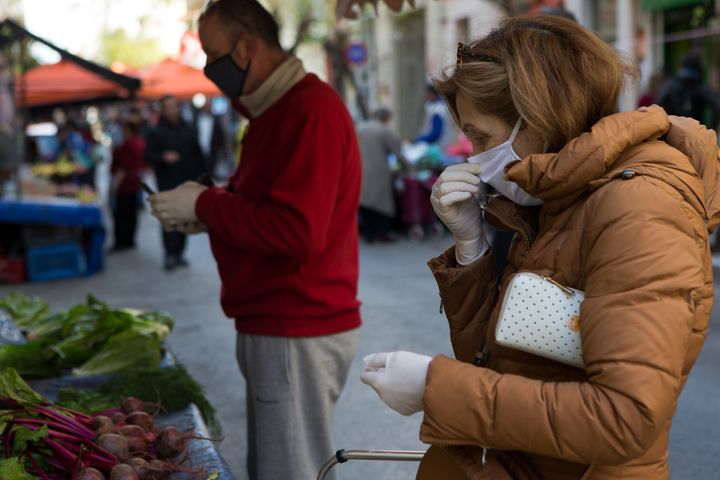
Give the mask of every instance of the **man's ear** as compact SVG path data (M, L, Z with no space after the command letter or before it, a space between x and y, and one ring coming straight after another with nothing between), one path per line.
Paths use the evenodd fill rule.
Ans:
M247 68L250 63L257 53L257 39L251 35L243 34L239 40L236 43L232 54L236 63L242 68Z

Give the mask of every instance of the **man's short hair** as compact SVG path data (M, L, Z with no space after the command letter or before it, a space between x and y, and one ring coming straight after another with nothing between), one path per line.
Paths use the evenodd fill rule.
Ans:
M392 113L389 109L384 107L380 107L373 113L372 117L381 122L384 123L388 122L391 118L392 117Z
M279 27L277 22L271 14L256 0L210 0L200 17L200 21L214 13L218 15L220 20L232 31L238 33L246 32L261 39L270 46L282 50L279 38Z

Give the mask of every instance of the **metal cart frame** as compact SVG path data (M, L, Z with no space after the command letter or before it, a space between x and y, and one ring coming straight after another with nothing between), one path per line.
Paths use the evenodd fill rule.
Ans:
M335 465L348 462L350 460L396 461L415 462L420 462L426 453L425 451L406 451L384 450L347 450L342 449L337 451L335 455L326 462L318 473L317 480L325 480L326 476Z

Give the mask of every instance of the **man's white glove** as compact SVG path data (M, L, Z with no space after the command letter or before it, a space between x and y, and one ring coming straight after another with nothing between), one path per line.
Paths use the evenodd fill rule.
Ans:
M382 400L391 408L401 414L408 416L423 410L423 396L425 388L428 367L433 357L403 351L398 351L389 353L376 353L363 357L364 366L361 376L362 382L374 388Z
M437 215L453 234L456 245L456 258L459 264L468 265L484 255L489 246L483 230L482 212L474 197L479 191L480 178L476 175L480 174L480 166L476 164L463 163L450 166L444 170L432 188L431 201L433 208Z

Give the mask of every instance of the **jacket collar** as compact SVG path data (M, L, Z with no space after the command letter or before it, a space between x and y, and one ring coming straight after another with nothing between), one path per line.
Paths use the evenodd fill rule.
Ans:
M716 134L692 119L669 116L657 105L629 112L614 114L600 120L591 130L572 140L558 153L532 155L520 161L508 165L505 172L506 178L517 183L532 196L544 200L547 213L555 214L565 209L585 193L596 189L622 174L623 170L630 168L640 173L653 176L673 186L699 211L708 217L713 225L720 220L719 172L717 161L718 155Z
M669 126L668 117L660 107L651 107L647 109L611 115L600 120L590 131L572 140L558 153L532 155L520 161L508 165L506 169L506 177L515 182L532 196L551 204L561 200L564 206L569 205L586 191L589 183L602 177L628 148L650 139L657 138L664 134ZM552 209L553 205L546 205Z

